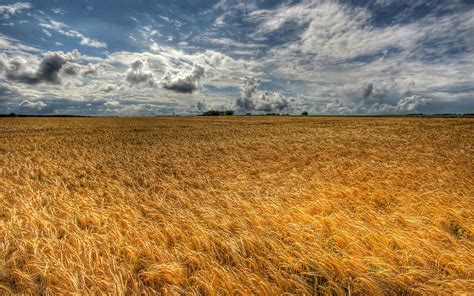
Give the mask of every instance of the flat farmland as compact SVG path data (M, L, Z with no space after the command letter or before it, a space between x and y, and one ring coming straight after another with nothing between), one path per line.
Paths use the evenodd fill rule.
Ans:
M474 120L469 118L232 116L226 117L85 118L0 118L0 293L61 294L145 294L234 295L305 294L371 295L468 294L474 291Z

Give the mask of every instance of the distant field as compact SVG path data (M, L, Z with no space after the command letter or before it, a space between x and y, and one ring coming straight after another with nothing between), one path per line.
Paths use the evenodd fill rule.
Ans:
M224 117L172 117L168 118L0 118L0 293L87 294L105 293L112 294L227 294L383 294L400 295L474 293L474 119L402 118Z

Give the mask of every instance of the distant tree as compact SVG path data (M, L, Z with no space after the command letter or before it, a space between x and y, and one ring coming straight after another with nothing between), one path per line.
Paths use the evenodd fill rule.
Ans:
M247 116L251 116L253 114L251 113L246 113Z
M308 116L308 112L306 111L305 111L300 114L303 116Z
M219 112L220 111L213 110L209 110L202 113L204 114L201 115L206 116L216 116L220 115Z
M209 110L202 113L203 116L230 116L234 115L234 111L232 110L221 111L215 110Z
M16 113L13 112L7 115L10 117L16 117L17 116Z

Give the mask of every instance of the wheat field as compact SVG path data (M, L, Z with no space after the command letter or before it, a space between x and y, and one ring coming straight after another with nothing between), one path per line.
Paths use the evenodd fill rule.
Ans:
M102 118L0 118L0 294L51 294L272 295L438 295L474 293L474 119L419 118L283 117L234 117Z

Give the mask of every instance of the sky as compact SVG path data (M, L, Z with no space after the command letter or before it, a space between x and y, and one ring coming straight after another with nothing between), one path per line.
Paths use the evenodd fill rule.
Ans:
M237 114L302 113L328 115L347 114L474 113L474 0L341 0L337 1L321 0L282 1L264 0L190 0L160 1L91 0L59 1L41 0L25 2L0 0L0 113L95 115L186 115L199 114L207 110L235 110Z

